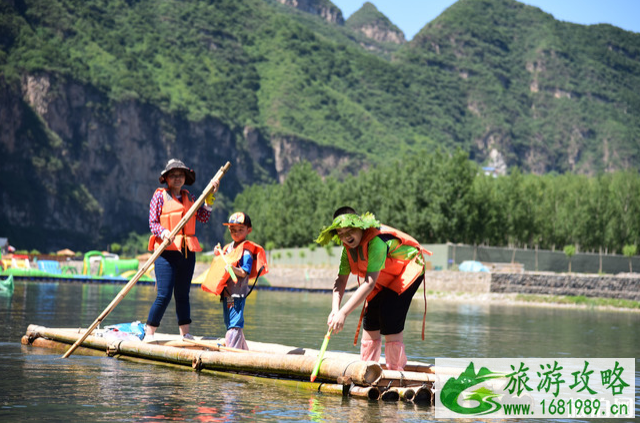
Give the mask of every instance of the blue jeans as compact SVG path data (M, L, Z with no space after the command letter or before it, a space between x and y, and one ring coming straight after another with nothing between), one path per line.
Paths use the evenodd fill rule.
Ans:
M157 290L157 296L150 309L147 321L147 325L158 327L167 308L171 300L173 294L175 294L175 302L178 325L182 325L191 323L190 314L190 307L189 296L192 278L195 266L195 253L189 252L187 258L182 251L164 251L157 259L155 263L155 270Z

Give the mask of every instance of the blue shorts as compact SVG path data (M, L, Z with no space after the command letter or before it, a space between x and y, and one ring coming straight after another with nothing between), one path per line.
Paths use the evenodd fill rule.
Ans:
M224 320L227 330L231 328L244 328L244 317L245 297L230 297L222 296L222 303Z

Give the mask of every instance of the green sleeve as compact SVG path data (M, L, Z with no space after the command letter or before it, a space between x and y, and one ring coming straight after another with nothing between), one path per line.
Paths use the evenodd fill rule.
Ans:
M368 257L367 272L376 272L381 270L386 266L384 266L387 255L388 250L388 246L383 240L376 236L369 242L368 247Z
M347 249L343 247L341 255L339 271L338 275L346 275L350 274L350 267L347 254Z

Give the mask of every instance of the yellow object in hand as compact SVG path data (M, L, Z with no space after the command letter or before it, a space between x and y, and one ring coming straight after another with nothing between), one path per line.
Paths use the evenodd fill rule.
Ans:
M222 258L225 263L226 264L225 269L230 276L233 281L237 283L237 277L235 273L232 268L231 264L227 262L226 258L221 248L219 243L215 246L214 250L217 251Z
M212 190L205 198L205 202L208 206L212 206L213 205L215 200L214 193Z
M237 282L237 277L230 264L229 264L225 266L225 269L229 275L230 275L232 280L235 282Z

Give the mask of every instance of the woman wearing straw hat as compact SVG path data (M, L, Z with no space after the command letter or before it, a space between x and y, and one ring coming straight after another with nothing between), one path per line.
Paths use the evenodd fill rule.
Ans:
M145 341L151 342L172 297L174 294L177 319L181 336L190 338L189 329L191 321L189 295L195 264L195 253L203 250L195 236L196 219L203 224L209 220L214 200L214 193L220 188L217 180L214 188L207 197L204 204L172 240L155 262L157 296L150 309L146 325ZM159 182L167 185L156 190L150 202L149 225L152 234L149 241L149 252L160 246L195 202L195 197L182 187L186 185L192 185L195 181L195 172L178 159L170 159L159 177Z

